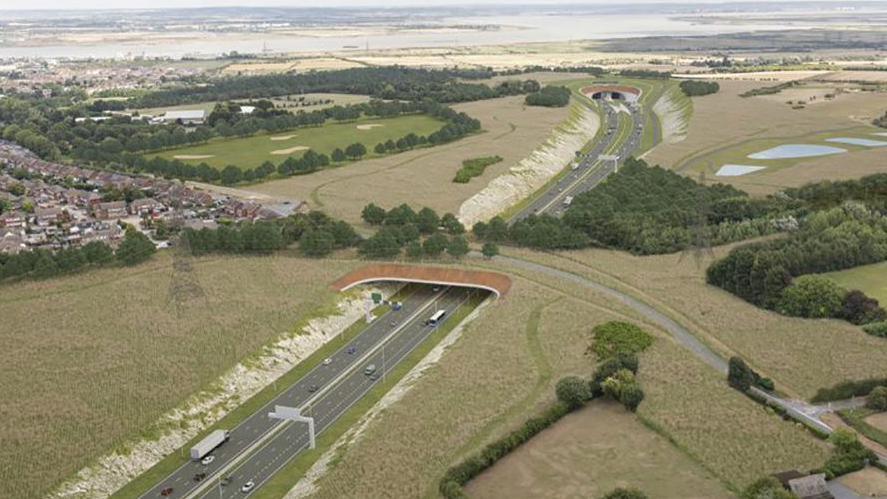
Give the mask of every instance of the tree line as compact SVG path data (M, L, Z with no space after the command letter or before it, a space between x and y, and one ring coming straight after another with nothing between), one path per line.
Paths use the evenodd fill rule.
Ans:
M450 69L434 70L394 66L390 67L355 68L332 71L317 71L266 75L232 76L206 81L201 86L188 81L180 87L164 89L131 98L128 103L129 108L163 107L200 102L265 98L284 95L322 92L333 93L359 94L387 100L420 100L429 98L442 103L455 103L538 91L539 84L532 80L503 82L493 87L479 83L468 83L459 80L487 78L495 75L490 71Z
M359 246L359 253L365 257L387 259L398 257L403 253L409 258L414 259L440 257L445 253L454 258L461 258L469 252L468 242L464 235L466 229L452 213L447 213L440 217L432 208L424 207L417 212L406 203L387 210L370 202L362 211L362 219L369 224L380 227L378 231Z
M115 252L107 243L97 241L88 243L80 247L70 247L53 252L43 249L25 251L15 254L0 254L0 280L5 281L21 279L43 279L80 272L88 268L104 267L116 264L130 266L140 263L150 258L156 250L154 244L143 234L132 227L127 227L123 240Z

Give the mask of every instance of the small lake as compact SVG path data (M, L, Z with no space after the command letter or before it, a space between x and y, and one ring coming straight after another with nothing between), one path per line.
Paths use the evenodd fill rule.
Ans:
M767 168L762 166L743 165L735 164L725 164L717 171L716 176L725 177L739 176L755 172Z
M786 144L748 155L747 157L751 159L763 159L767 160L812 157L830 155L848 152L846 149L830 146L803 144Z
M840 137L838 138L834 138L826 139L827 142L839 143L862 146L869 147L878 147L887 146L887 141L867 139L861 138Z

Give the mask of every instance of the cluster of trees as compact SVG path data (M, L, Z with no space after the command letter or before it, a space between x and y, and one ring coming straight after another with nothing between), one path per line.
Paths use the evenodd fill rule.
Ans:
M697 80L683 80L679 85L680 89L684 92L684 94L690 97L697 96L702 96L716 93L719 91L720 87L717 82L713 82Z
M717 261L707 269L707 281L759 306L793 315L809 317L829 317L844 318L858 324L883 320L884 312L874 300L857 291L846 292L822 278L810 276L792 281L803 275L833 271L887 260L887 218L859 203L847 202L841 206L812 213L802 220L800 229L783 238L741 246L732 250L725 258Z
M728 372L727 381L730 386L744 393L754 386L772 392L775 388L774 382L769 378L763 378L739 357L733 356L728 360Z
M887 213L887 173L880 173L866 176L858 179L839 181L824 181L807 184L798 188L791 188L784 191L785 195L804 204L811 209L819 210L840 206L850 200L862 202L871 209L881 213Z
M456 175L453 180L454 183L468 183L472 177L473 178L482 175L487 167L502 161L504 159L500 156L496 155L494 156L490 156L467 159L462 161L462 167L458 170Z
M494 243L509 242L518 245L541 249L574 249L586 247L590 244L588 237L581 232L565 224L562 220L546 215L538 216L532 215L509 226L500 216L493 217L489 222L477 222L472 229L473 233L479 240Z
M586 235L589 239L602 246L619 248L638 254L657 254L678 251L693 245L702 239L718 244L759 236L776 231L776 226L761 218L773 209L774 200L752 200L743 192L725 184L703 185L688 178L656 166L650 167L644 161L629 158L619 171L591 191L576 196L563 218L564 223Z
M131 227L126 230L124 239L116 251L103 242L91 242L81 247L64 249L54 252L41 249L14 254L0 254L0 280L7 280L29 278L42 279L75 273L89 268L120 264L129 266L137 264L149 259L156 250L154 245L145 235Z
M525 99L525 103L532 106L561 107L568 105L571 93L569 89L563 86L551 86L549 85L536 92L527 95Z
M427 206L416 212L408 205L402 204L387 211L372 203L363 208L362 217L368 224L380 226L379 230L360 245L359 252L364 256L371 258L393 258L399 256L403 250L408 258L439 257L445 252L452 257L460 258L469 252L468 242L464 235L465 228L452 213L448 213L441 216Z
M360 94L388 100L418 100L430 98L440 102L462 102L518 93L526 93L538 90L538 83L531 80L520 82L505 82L495 87L482 84L466 83L458 80L488 78L495 74L489 71L449 69L445 70L432 70L401 67L373 67L313 72L247 76L234 76L202 82L205 85L193 85L199 82L187 82L187 86L160 90L129 99L129 107L163 107L197 102L265 98L282 95L318 92Z
M350 225L343 221L333 219L321 211L313 211L306 214L296 214L277 220L240 223L236 225L221 225L218 229L182 230L179 243L188 248L194 256L212 253L253 254L265 254L285 248L298 241L302 252L308 256L319 257L327 255L334 250L353 246L360 242L361 238Z

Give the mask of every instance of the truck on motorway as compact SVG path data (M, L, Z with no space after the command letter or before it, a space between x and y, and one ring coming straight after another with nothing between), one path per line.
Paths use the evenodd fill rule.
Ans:
M194 460L200 460L212 451L230 438L230 433L226 430L215 430L206 437L191 448L190 457Z

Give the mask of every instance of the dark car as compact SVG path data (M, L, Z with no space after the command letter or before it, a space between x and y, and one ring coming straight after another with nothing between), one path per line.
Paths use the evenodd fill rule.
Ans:
M174 489L172 487L168 487L168 488L163 489L160 493L161 496L165 497L170 496L173 492Z
M354 354L356 351L356 347L352 346L348 348L347 353L350 354Z
M199 482L206 478L206 473L198 473L194 475L193 479L195 482Z
M309 393L313 393L317 391L319 388L320 387L316 384L313 384L308 387L308 389Z
M226 486L229 485L232 479L228 476L226 476L220 481L220 485L222 486Z

